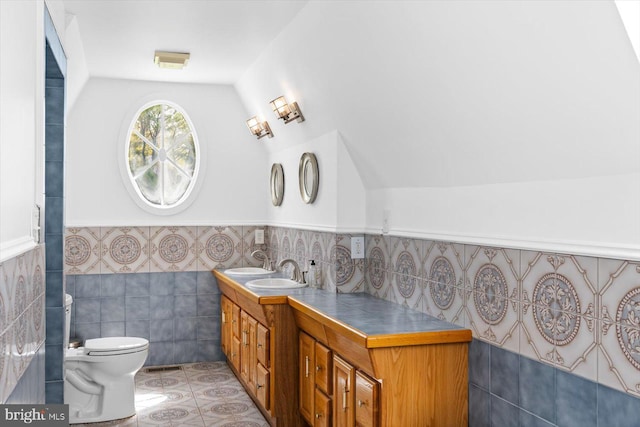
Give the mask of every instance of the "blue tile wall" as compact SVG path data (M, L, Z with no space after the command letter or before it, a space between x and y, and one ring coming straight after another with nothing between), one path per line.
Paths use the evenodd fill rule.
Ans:
M46 322L45 387L46 399L47 403L63 403L63 369L64 297L65 291L64 264L64 138L65 110L65 85L66 61L49 14L45 12L46 53L45 68L46 75L45 84L45 184L44 236L47 248L46 257Z
M146 365L151 366L207 361L224 360L220 347L219 314L220 292L215 278L210 271L195 272L73 275L67 275L67 291L73 296L71 335L80 340L109 336L137 336L150 340L150 350Z
M551 427L637 427L640 423L640 400L627 394L542 363L492 345L480 340L474 339L470 345L469 356L469 427L483 427L487 426L504 427L508 426L531 427L543 426Z

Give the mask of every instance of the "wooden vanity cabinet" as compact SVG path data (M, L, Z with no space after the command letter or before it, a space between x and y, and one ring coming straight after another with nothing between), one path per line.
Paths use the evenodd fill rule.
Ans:
M301 334L307 334L318 343L324 345L333 355L332 379L327 383L334 388L325 395L331 399L333 427L352 426L390 427L403 426L437 426L466 427L468 423L468 343L471 339L471 330L454 327L442 330L381 335L368 335L317 310L302 299L292 297L289 301ZM316 373L316 391L319 391L318 371ZM315 356L317 361L319 352L316 347ZM319 413L317 406L314 412Z
M260 323L228 298L222 294L221 299L221 342L223 351L232 365L239 374L246 388L254 394L265 410L269 410L270 396L270 345L269 341L270 333L268 328Z
M286 296L273 296L265 297L257 295L238 283L218 271L213 271L221 291L221 342L230 367L271 427L272 426L299 427L305 425L299 410L298 375L298 329Z

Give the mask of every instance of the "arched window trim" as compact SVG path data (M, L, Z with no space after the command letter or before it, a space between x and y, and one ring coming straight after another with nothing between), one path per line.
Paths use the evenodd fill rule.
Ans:
M198 134L191 118L184 108L180 105L174 102L163 99L154 98L153 100L146 102L142 105L132 114L127 114L128 125L124 122L122 129L127 132L121 132L120 169L123 180L127 189L135 203L144 210L150 213L158 215L172 215L180 212L187 208L195 199L198 192L201 186L203 172L200 167L204 160L205 154L203 148L200 144ZM193 137L195 152L195 165L191 181L185 192L177 202L171 205L158 205L151 202L144 196L131 173L129 165L129 155L130 137L141 113L152 106L161 104L169 106L176 109L182 114L190 129Z

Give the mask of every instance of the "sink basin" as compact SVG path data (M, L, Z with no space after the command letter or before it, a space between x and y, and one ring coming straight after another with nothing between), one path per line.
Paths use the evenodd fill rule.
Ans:
M274 273L274 272L262 268L256 267L242 267L238 268L233 268L225 270L224 273L228 275L244 276L245 275L264 275Z
M247 287L257 289L284 289L299 288L306 287L308 284L300 284L293 280L284 278L265 278L261 279L257 279L246 282Z

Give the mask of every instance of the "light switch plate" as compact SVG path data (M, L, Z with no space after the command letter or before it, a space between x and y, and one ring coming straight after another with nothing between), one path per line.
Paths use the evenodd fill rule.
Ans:
M264 244L264 229L256 229L255 232L255 244L262 245L260 244Z
M360 259L364 258L364 251L365 253L364 244L364 236L351 236L351 259Z

